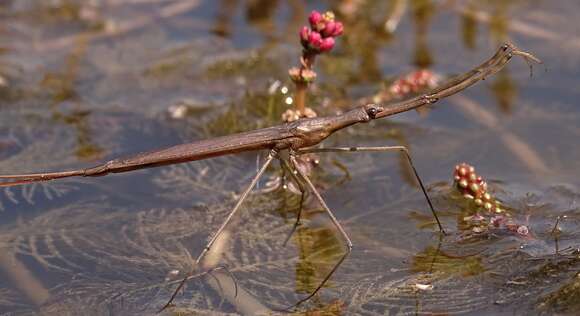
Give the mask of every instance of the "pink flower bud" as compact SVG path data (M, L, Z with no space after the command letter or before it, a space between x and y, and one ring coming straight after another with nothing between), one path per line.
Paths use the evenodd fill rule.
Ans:
M334 37L336 37L342 35L343 31L344 31L344 27L342 23L340 22L336 22L336 26L333 34L331 35Z
M295 82L300 82L301 80L300 69L296 67L291 67L293 68L289 69L289 75L292 81Z
M335 31L336 27L336 22L332 21L328 21L330 22L327 22L324 28L321 32L323 37L332 37Z
M311 12L308 19L310 24L312 28L316 30L318 25L322 22L323 22L323 17L321 13L315 10Z
M299 33L301 42L304 46L305 45L307 44L309 39L310 31L308 28L309 27L304 26Z
M331 11L326 11L322 16L325 22L333 21L335 20L335 16L333 12Z
M311 31L308 38L308 43L310 47L319 50L322 43L322 38L319 32Z
M304 82L309 83L315 80L317 75L313 70L308 69L304 69L301 73L301 78L303 81Z
M320 45L320 51L323 52L327 52L331 50L334 46L335 45L335 41L334 38L330 37L322 39L322 41Z

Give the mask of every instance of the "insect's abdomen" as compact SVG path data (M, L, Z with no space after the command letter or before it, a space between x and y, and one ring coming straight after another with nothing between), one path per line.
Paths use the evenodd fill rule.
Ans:
M186 144L177 145L169 148L156 151L138 154L132 157L112 160L102 165L92 168L86 169L85 176L97 176L104 175L108 173L117 173L149 167L161 166L183 162L193 161L241 152L273 148L280 144L279 141L290 136L283 125L253 131L198 141Z

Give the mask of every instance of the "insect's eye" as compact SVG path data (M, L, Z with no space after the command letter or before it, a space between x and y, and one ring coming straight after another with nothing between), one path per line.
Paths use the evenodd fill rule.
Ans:
M367 110L367 114L373 119L375 118L378 112L378 110L376 108L372 107Z

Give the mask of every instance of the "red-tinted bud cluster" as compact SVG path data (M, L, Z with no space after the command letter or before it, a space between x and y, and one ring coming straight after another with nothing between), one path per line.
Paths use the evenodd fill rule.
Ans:
M327 12L323 14L316 11L312 11L309 17L310 28L304 26L300 31L300 35L301 43L306 51L317 53L329 52L335 45L335 38L339 36L343 33L343 24L334 20L334 14L331 12Z
M428 70L419 70L408 74L403 77L398 79L390 86L389 90L392 95L397 97L401 97L405 96L410 93L415 93L427 88L434 88L438 83L438 77L432 72Z
M487 190L487 184L482 177L477 175L474 167L466 163L463 163L456 165L453 176L455 186L464 197L473 200L476 205L483 208L488 211L499 213L502 211L500 207L499 202L495 200Z
M503 211L500 204L487 190L487 184L482 177L477 175L474 167L466 163L457 164L453 174L455 187L466 198L473 201L478 207L474 215L465 217L464 220L474 225L471 230L476 233L483 233L490 229L507 231L525 237L530 237L530 232L528 226L515 223L509 214ZM484 209L490 212L482 216L479 211Z

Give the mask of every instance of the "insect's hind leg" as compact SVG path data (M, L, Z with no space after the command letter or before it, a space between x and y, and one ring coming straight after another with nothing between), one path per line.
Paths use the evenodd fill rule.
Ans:
M292 229L288 235L282 245L285 246L295 232L297 228L301 225L301 214L302 214L306 191L302 183L298 178L295 172L287 160L283 158L278 156L278 159L284 172L288 172L295 183L298 187L301 193L298 213L294 224Z
M415 167L410 154L408 150L405 146L380 146L378 147L340 147L322 148L318 148L304 149L297 152L298 155L309 153L316 153L335 152L340 153L347 152L377 152L398 151L403 153L412 169L415 177L426 200L439 228L440 232L446 235L446 233L434 208L433 204L417 171Z
M329 217L334 225L340 233L344 240L345 244L345 252L328 274L327 274L314 291L313 291L307 296L288 308L291 309L296 307L312 298L327 282L346 258L351 253L353 245L349 237L332 212L314 185L305 172L298 167L298 163L295 156L291 152L290 159L291 165L296 171L297 176L305 182L309 189L318 201Z

